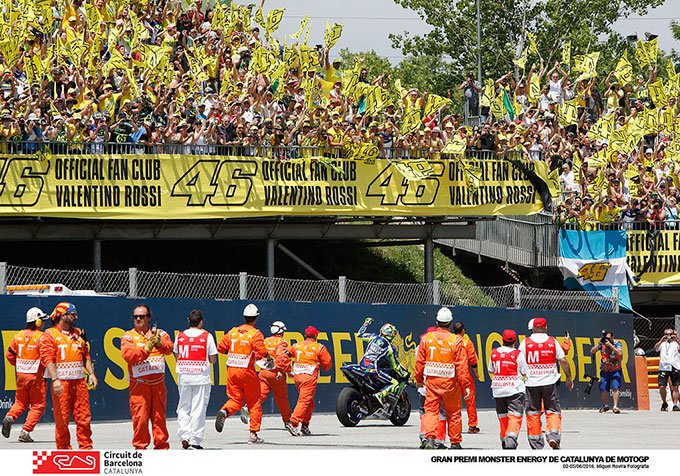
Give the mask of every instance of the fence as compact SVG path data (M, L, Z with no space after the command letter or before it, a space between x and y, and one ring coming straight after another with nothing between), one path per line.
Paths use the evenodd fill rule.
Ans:
M356 157L353 148L322 146L289 146L255 145L248 146L213 144L186 144L160 143L151 145L140 143L47 142L0 141L0 154L27 154L42 158L47 158L52 155L142 154L172 154L259 157L280 160L317 157L336 158L355 158L380 157L398 160L426 159L437 160L455 158L450 154L445 154L435 148L417 148L383 147L381 151L376 145L373 150L362 149L363 157ZM513 151L497 152L490 150L475 150L469 149L466 153L466 158L473 160L510 159L526 159L527 155L522 151Z
M638 347L642 348L647 356L658 356L659 352L654 350L655 345L663 335L665 329L674 329L680 334L680 314L673 317L645 317L639 316L634 319L634 332L639 341Z
M124 271L43 269L9 265L0 262L0 295L13 291L8 286L59 284L73 291L85 290L134 298L178 298L235 300L239 299L317 302L340 302L406 304L437 304L449 306L478 306L592 312L618 312L618 296L603 297L583 291L561 291L532 288L517 284L502 286L473 286L435 281L431 283L380 283L351 280L341 276L336 280L307 280L276 278L249 275L243 272L239 274L198 274L144 271L134 268Z
M532 216L520 217L499 217L495 220L476 222L476 239L440 240L436 242L455 248L482 256L504 261L506 266L513 264L531 268L550 267L557 267L559 263L559 237L551 216L546 214L537 214Z

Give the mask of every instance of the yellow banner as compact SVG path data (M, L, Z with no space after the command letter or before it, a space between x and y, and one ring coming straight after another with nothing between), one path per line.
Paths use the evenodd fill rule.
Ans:
M16 156L0 158L0 216L26 216L127 219L203 219L289 215L393 216L494 215L524 215L538 212L543 208L540 195L524 174L507 161L499 160L470 161L470 165L480 169L480 184L473 191L468 188L464 172L457 161L429 161L428 175L415 182L409 181L387 160L362 161L356 160L311 158L282 161L253 157L234 157L187 155L89 155L73 156L54 155L47 161L34 156ZM534 163L527 163L528 170L533 170Z
M642 231L627 231L627 262L634 274L640 278L638 285L680 285L680 231L674 230L664 230L656 232Z

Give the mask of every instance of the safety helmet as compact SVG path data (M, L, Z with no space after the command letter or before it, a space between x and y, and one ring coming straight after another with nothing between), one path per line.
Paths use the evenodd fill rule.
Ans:
M312 337L316 338L320 333L314 326L309 326L305 329L304 333L304 337Z
M534 319L533 317L530 321L529 319L527 326L528 330L532 330L534 326Z
M77 310L74 304L67 302L60 302L54 309L51 314L50 317L53 323L57 322L59 318L63 315L68 314L77 314Z
M283 332L287 330L287 329L285 325L282 321L275 321L275 322L271 324L270 330L271 334L275 335Z
M395 326L389 323L385 323L381 328L380 331L380 335L384 337L388 340L392 340L396 335L397 334L397 330Z
M450 309L446 307L443 307L438 310L436 320L441 323L448 323L452 322L453 318L452 313Z
M41 327L43 319L47 317L47 316L40 308L36 307L32 307L27 311L26 316L26 323L35 323L36 327Z
M252 304L248 304L244 309L243 314L244 317L258 317L260 314L258 309L256 305Z

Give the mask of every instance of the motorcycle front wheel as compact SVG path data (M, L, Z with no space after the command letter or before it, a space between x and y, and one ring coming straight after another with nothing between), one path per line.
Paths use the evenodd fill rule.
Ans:
M396 426L403 426L408 420L410 416L411 410L411 403L407 393L404 390L401 394L392 414L390 418L391 423Z
M346 387L342 389L337 398L336 405L336 414L341 424L347 427L354 427L362 420L362 414L360 410L360 405L363 400L362 394L353 387Z

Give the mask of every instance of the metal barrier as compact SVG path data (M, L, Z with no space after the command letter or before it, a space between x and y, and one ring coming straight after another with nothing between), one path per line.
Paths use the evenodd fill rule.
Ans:
M437 240L438 243L478 255L481 260L482 256L504 261L506 265L512 264L530 268L549 267L557 267L559 260L559 237L551 216L543 213L530 216L514 217L498 217L494 220L476 222L476 239L452 240Z
M671 220L661 221L640 221L607 223L590 221L586 222L567 222L561 225L562 228L570 230L603 231L619 230L623 229L631 231L637 231L680 230L680 220Z
M473 306L600 312L618 312L618 296L604 297L584 291L560 291L531 288L519 285L493 286L473 286L435 281L431 283L379 283L349 280L342 276L335 280L306 280L262 277L243 273L231 275L140 271L136 267L125 271L77 270L43 269L9 265L0 262L0 294L8 294L7 286L50 284L60 284L73 291L88 290L103 294L112 294L134 298L180 298L236 300L259 300L404 304L439 304L449 306Z
M362 159L366 157L357 156L351 148L316 146L281 146L263 145L247 146L212 144L178 144L166 143L150 145L132 143L50 142L0 141L0 154L17 155L33 155L42 159L47 159L52 155L119 155L123 154L140 155L153 155L157 154L184 155L237 156L259 157L277 160L286 160L317 157L336 158L351 158ZM409 148L385 147L381 152L376 146L370 156L399 160L414 159L451 160L457 157L429 148ZM478 150L468 149L465 157L471 160L526 159L527 155L522 151L509 151L500 153L490 150Z
M638 347L642 348L647 356L658 356L660 353L654 350L655 345L663 335L665 329L674 329L680 334L680 315L668 317L634 317L634 328L635 334L639 340Z

